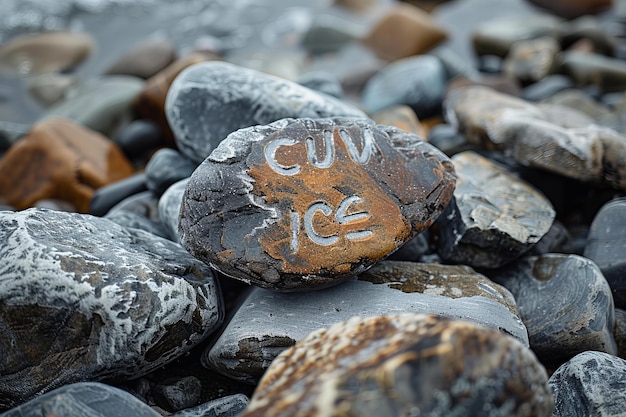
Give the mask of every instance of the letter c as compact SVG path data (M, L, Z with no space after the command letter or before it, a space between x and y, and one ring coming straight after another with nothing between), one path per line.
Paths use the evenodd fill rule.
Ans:
M275 140L274 140L267 144L264 150L265 157L268 164L273 170L279 174L287 176L291 176L295 175L299 173L301 168L299 165L285 166L280 164L276 159L276 155L277 149L281 146L293 146L296 142L295 140L287 138L280 138Z

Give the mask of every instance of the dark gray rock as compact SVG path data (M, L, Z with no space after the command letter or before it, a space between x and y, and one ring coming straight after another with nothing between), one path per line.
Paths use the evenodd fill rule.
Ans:
M537 102L544 100L560 92L573 88L574 85L572 80L567 76L560 74L552 74L532 84L527 86L522 90L521 97L528 101Z
M588 351L579 354L558 368L554 374L550 377L549 382L554 398L554 406L553 417L621 416L626 415L626 360L601 352Z
M381 315L408 313L426 313L464 320L501 330L528 346L527 332L518 316L513 298L508 291L467 267L392 261L382 261L365 273L361 274L357 280L350 280L332 288L313 292L291 293L280 293L259 288L251 290L213 346L204 352L203 365L236 379L252 383L258 380L276 356L314 330L357 316L367 317Z
M182 71L172 84L168 93L166 103L166 116L175 135L178 148L184 155L197 162L203 161L218 144L231 133L241 128L267 124L283 118L324 117L344 116L357 117L365 117L364 113L357 109L332 97L311 90L290 81L259 72L223 62L213 61L194 65Z
M510 290L515 298L522 318L528 330L531 348L542 362L552 366L561 364L579 353L589 350L600 351L612 354L617 354L616 344L613 337L614 315L614 307L609 286L596 265L588 259L575 255L549 254L541 256L525 258L505 269L489 275L492 279Z
M476 147L468 143L464 135L460 134L457 130L457 128L449 124L443 123L435 126L428 131L428 142L439 149L447 155L452 156L459 153Z
M148 156L156 149L165 145L165 138L159 127L155 122L148 120L135 120L122 128L113 139L113 140L122 150L129 159L137 163L144 163Z
M124 199L111 208L105 216L111 215L118 211L128 211L142 216L156 223L160 223L160 220L158 210L158 198L150 191L144 191L132 195Z
M159 210L159 216L169 239L175 242L180 242L179 225L179 215L185 189L190 179L186 178L171 185L163 194L159 200L158 208Z
M245 409L249 403L248 397L243 394L236 394L217 399L200 405L174 413L169 417L238 417Z
M362 103L365 109L371 114L393 105L402 104L410 106L419 118L429 117L440 113L447 86L447 74L444 66L439 58L429 55L421 55L396 61L386 66L367 81L362 93Z
M594 53L586 53L574 51L564 51L561 57L560 71L572 78L578 86L587 86L592 85L597 88L602 92L623 91L626 87L626 63L622 60Z
M97 189L93 195L89 205L89 213L96 216L103 216L109 212L113 207L129 197L147 190L146 179L146 174L142 172L133 175L124 179Z
M595 262L603 273L611 288L616 307L626 308L626 259L624 255L626 251L626 198L618 198L607 203L599 210L592 222L584 251L584 255Z
M445 155L415 135L396 128L379 125L368 119L336 118L332 119L284 119L269 125L242 129L228 136L196 170L187 185L180 213L181 242L190 253L228 275L246 282L277 290L301 290L333 286L355 273L361 272L388 255L433 223L451 198L455 180L452 164Z
M172 184L190 176L197 166L197 163L189 159L176 150L167 148L163 148L153 154L145 168L146 182L148 189L158 196L161 196Z
M613 333L617 346L618 352L618 356L626 360L626 310L615 308L615 325Z
M548 417L552 411L553 403L546 372L530 350L517 341L494 330L466 322L427 315L406 314L365 318L357 317L314 332L275 359L257 388L248 407L241 417L260 417L282 415L301 417L343 413L355 417L378 416L397 417L415 415L431 417L440 416L475 416Z
M103 217L118 224L126 228L132 228L142 230L167 239L171 239L169 233L160 222L156 222L143 215L127 210L117 210L108 213Z
M155 395L156 402L162 407L170 412L177 411L191 407L196 406L200 397L202 388L200 380L193 376L187 376L183 377L175 377L162 381L151 390Z
M0 241L5 242L0 248L0 320L4 343L0 343L0 357L5 358L0 367L0 407L15 406L38 394L72 382L106 380L138 377L180 356L202 340L220 324L222 313L221 296L211 270L174 243L138 229L126 229L108 220L87 215L35 209L19 212L0 211Z
M22 405L0 414L1 417L118 417L124 416L143 417L161 417L158 413L129 393L120 389L100 383L92 382L80 382L61 387L31 400Z
M457 188L454 193L455 198L448 206L438 221L440 241L438 250L441 257L447 262L464 263L471 266L485 268L498 268L517 258L527 251L543 237L549 230L555 217L555 213L550 202L538 191L482 156L470 151L455 155L452 159L458 174Z
M296 82L301 85L312 90L320 92L333 97L341 99L344 95L343 88L340 82L332 73L323 71L313 71L301 75L297 78Z

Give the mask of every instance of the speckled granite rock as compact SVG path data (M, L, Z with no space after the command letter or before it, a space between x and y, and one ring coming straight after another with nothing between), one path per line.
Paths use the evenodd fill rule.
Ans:
M433 223L451 198L455 181L454 169L445 155L415 135L390 127L376 126L370 119L336 118L332 119L284 119L268 125L242 129L228 136L196 170L189 181L181 207L179 228L183 245L191 253L229 276L264 287L280 290L299 290L328 287L342 281L352 274L360 272L391 253Z
M579 354L558 368L550 378L549 383L553 392L555 405L552 417L621 416L626 415L626 360L601 352L588 351Z
M527 332L518 315L513 297L508 291L467 267L392 261L382 261L357 278L322 291L287 294L256 288L249 293L213 346L204 352L203 365L233 378L252 383L260 378L271 362L279 353L301 340L310 332L321 327L326 327L354 316L371 316L408 313L428 313L468 321L503 331L528 346Z
M515 259L528 250L548 232L555 217L555 212L550 202L538 191L482 156L470 151L466 151L455 155L452 159L458 175L457 187L454 193L454 198L438 221L440 240L438 251L441 257L448 262L461 263L476 267L491 268L498 268Z
M35 395L69 383L80 381L138 377L181 355L203 339L220 324L222 313L221 297L210 269L190 256L179 246L169 241L136 229L125 229L108 220L80 214L33 209L20 212L0 211L0 238L5 244L0 247L0 321L5 344L0 344L0 356L6 358L0 367L0 407L15 406Z
M357 416L452 416L461 415L484 416L549 416L552 410L552 399L545 372L530 350L514 340L495 331L464 322L423 315L354 318L314 332L295 346L284 352L275 360L256 390L248 407L241 417L288 415L293 417L346 415Z
M589 350L606 352L615 355L618 351L613 337L614 317L614 307L610 289L599 268L591 260L575 255L547 254L542 256L525 258L507 268L490 275L492 279L509 289L517 302L522 319L528 329L531 347L542 363L556 367L579 353Z
M178 148L184 155L197 162L202 162L221 141L231 133L239 129L256 125L263 125L285 118L313 118L338 116L365 117L363 112L335 98L309 89L287 80L228 63L214 61L194 65L182 72L174 81L168 93L166 104L166 114L171 127L175 135Z

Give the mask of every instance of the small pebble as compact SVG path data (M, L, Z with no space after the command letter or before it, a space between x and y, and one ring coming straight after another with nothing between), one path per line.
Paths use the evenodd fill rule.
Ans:
M190 176L197 167L197 163L189 159L176 150L168 148L163 148L153 154L145 168L147 188L157 196L161 196L172 184Z
M100 188L94 193L89 204L89 213L96 216L104 216L113 207L128 197L147 190L145 173L138 173Z
M144 79L148 79L164 69L175 61L177 54L175 45L166 40L156 39L158 40L147 40L134 45L114 62L105 72L105 74L126 75L132 75Z

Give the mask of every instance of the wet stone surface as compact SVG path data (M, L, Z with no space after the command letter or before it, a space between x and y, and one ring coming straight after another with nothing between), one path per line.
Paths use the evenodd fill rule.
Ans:
M286 290L327 287L367 268L396 250L434 222L451 198L455 182L454 168L445 155L416 136L395 128L379 126L366 119L337 118L333 119L285 119L269 125L239 130L228 136L196 170L190 179L182 202L179 227L183 246L195 256L230 276L268 288Z

